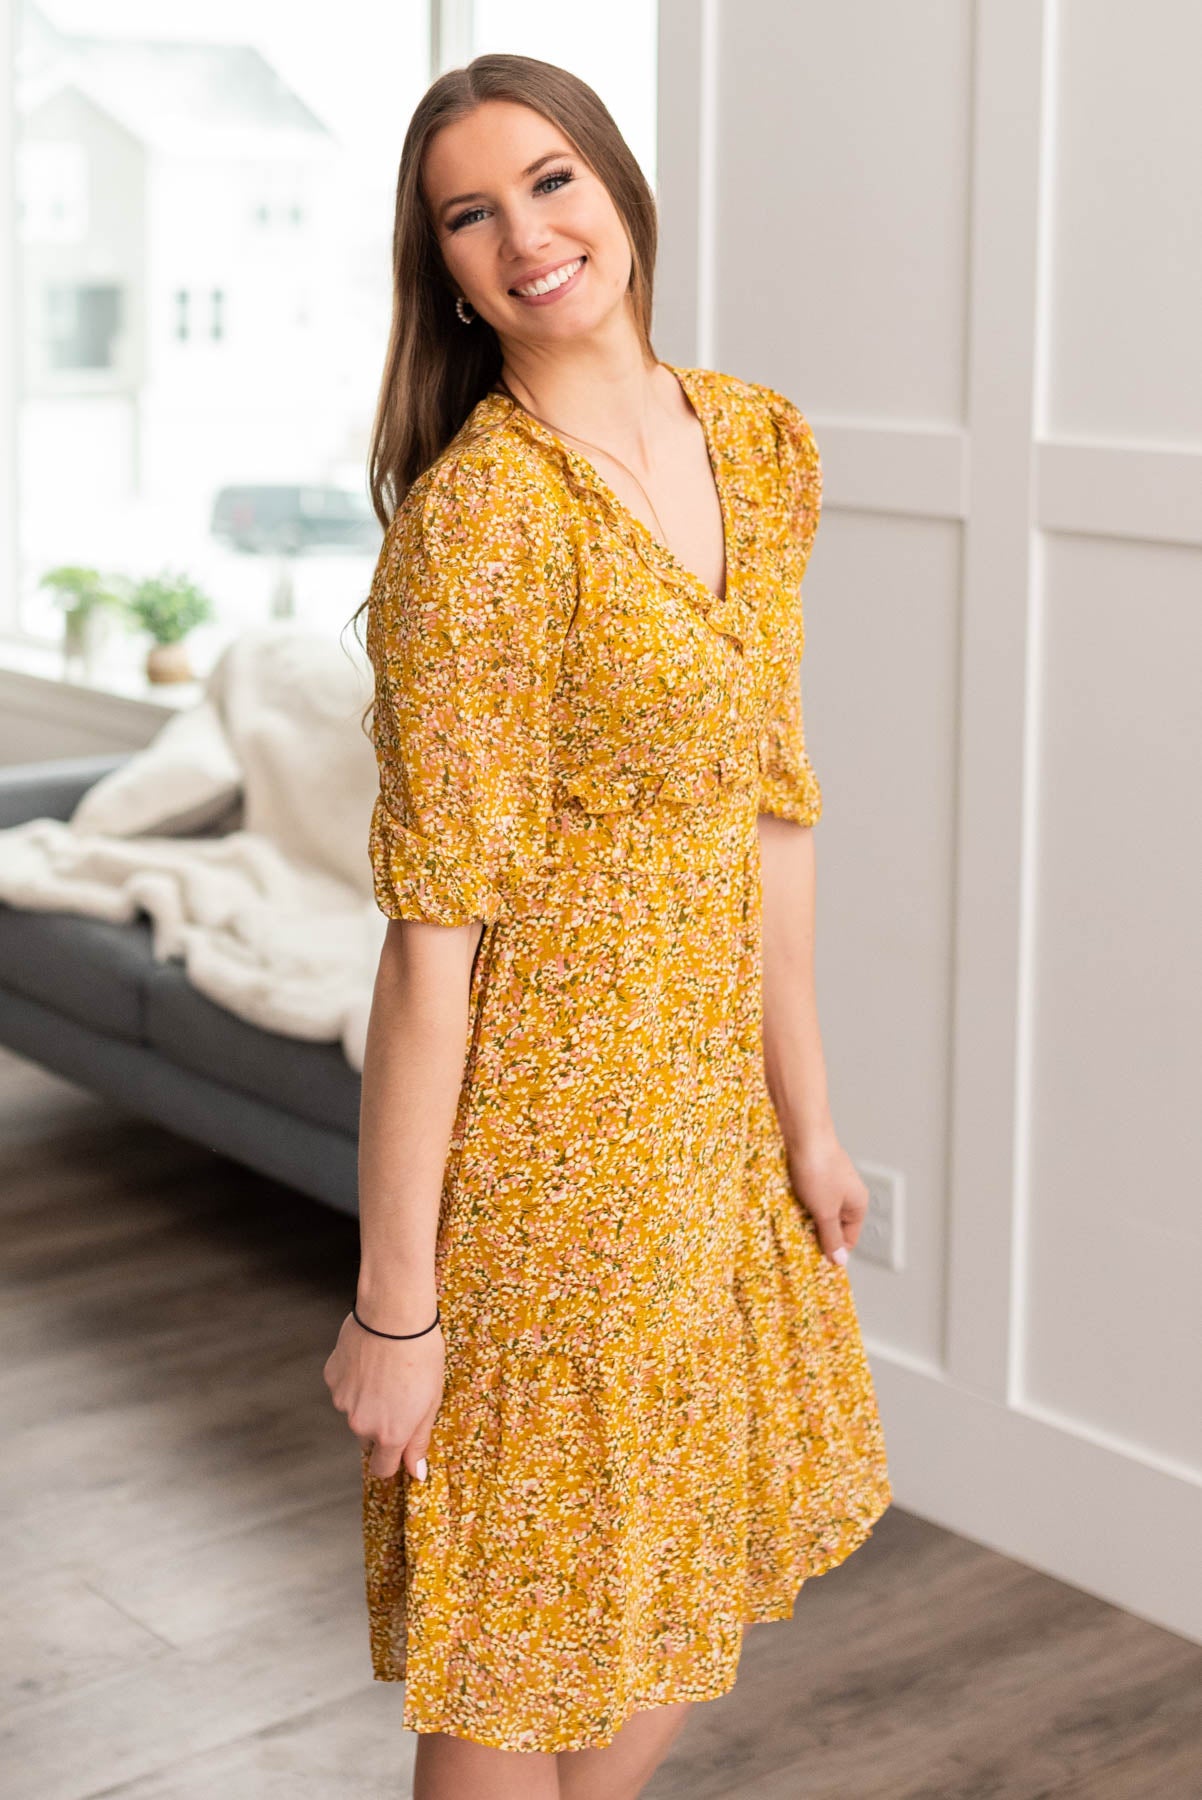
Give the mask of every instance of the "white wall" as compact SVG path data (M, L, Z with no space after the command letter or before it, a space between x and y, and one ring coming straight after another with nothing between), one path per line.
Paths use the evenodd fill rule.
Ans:
M1202 211L1202 113L1196 105L1202 14L1189 0L847 0L661 0L659 354L771 382L808 413L825 460L825 512L806 582L805 712L827 805L819 830L819 1000L838 1128L853 1156L903 1172L908 1200L907 1266L895 1272L852 1258L853 1284L879 1390L898 1502L1193 1638L1202 1635L1202 845L1196 823L1202 780Z

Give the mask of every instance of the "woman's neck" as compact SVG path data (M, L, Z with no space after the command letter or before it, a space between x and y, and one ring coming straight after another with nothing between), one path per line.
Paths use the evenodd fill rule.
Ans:
M574 357L549 353L533 358L519 354L516 360L505 357L500 378L512 397L548 427L571 441L602 448L644 470L651 464L657 439L676 408L675 377L657 361L648 362L640 343L637 358Z

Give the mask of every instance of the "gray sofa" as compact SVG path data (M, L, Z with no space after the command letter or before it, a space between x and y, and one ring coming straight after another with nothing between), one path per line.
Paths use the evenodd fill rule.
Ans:
M360 1080L338 1043L313 1043L265 1031L228 1012L192 987L179 961L155 962L148 919L117 925L69 913L25 910L0 903L0 1043L71 1080L347 1213L357 1213L357 1144ZM0 829L40 816L68 820L86 788L125 760L124 754L0 768Z

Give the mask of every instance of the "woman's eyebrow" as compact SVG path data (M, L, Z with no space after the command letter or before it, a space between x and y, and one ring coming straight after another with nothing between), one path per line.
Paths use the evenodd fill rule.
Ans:
M521 177L525 178L533 174L546 163L565 154L562 149L544 154L521 172ZM444 212L450 207L466 201L485 198L485 194L477 192L459 194L444 201L440 208L440 212Z

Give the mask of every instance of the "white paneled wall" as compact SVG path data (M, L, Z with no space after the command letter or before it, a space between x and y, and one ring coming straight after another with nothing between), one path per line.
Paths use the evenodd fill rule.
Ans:
M893 1272L853 1258L853 1286L877 1378L898 1502L1192 1637L1202 1637L1202 706L1202 22L1194 0L738 0L661 0L660 257L655 334L659 354L770 382L804 408L824 454L825 514L806 580L808 738L827 802L819 829L819 996L837 1126L852 1155L906 1176L906 1267Z
M1036 896L1031 925L1034 995L1030 1090L1029 1235L1022 1266L1025 1312L1019 1392L1023 1397L1197 1476L1202 1432L1202 976L1199 790L1202 767L1202 600L1198 549L1059 534L1047 543L1043 573L1037 817L1034 842ZM1196 1571L1202 1587L1202 1533Z
M955 0L909 0L903 5L864 0L836 5L758 3L720 5L717 35L719 249L714 334L726 357L754 354L787 379L790 394L802 383L812 411L850 421L959 428L964 418L967 328L964 299L970 173L972 8Z
M1049 356L1040 408L1051 437L1198 450L1202 439L1202 109L1198 103L1202 62L1202 8L1188 0L1063 0L1055 10L1056 55L1048 77L1054 100L1054 153L1046 175L1053 215L1047 321Z

